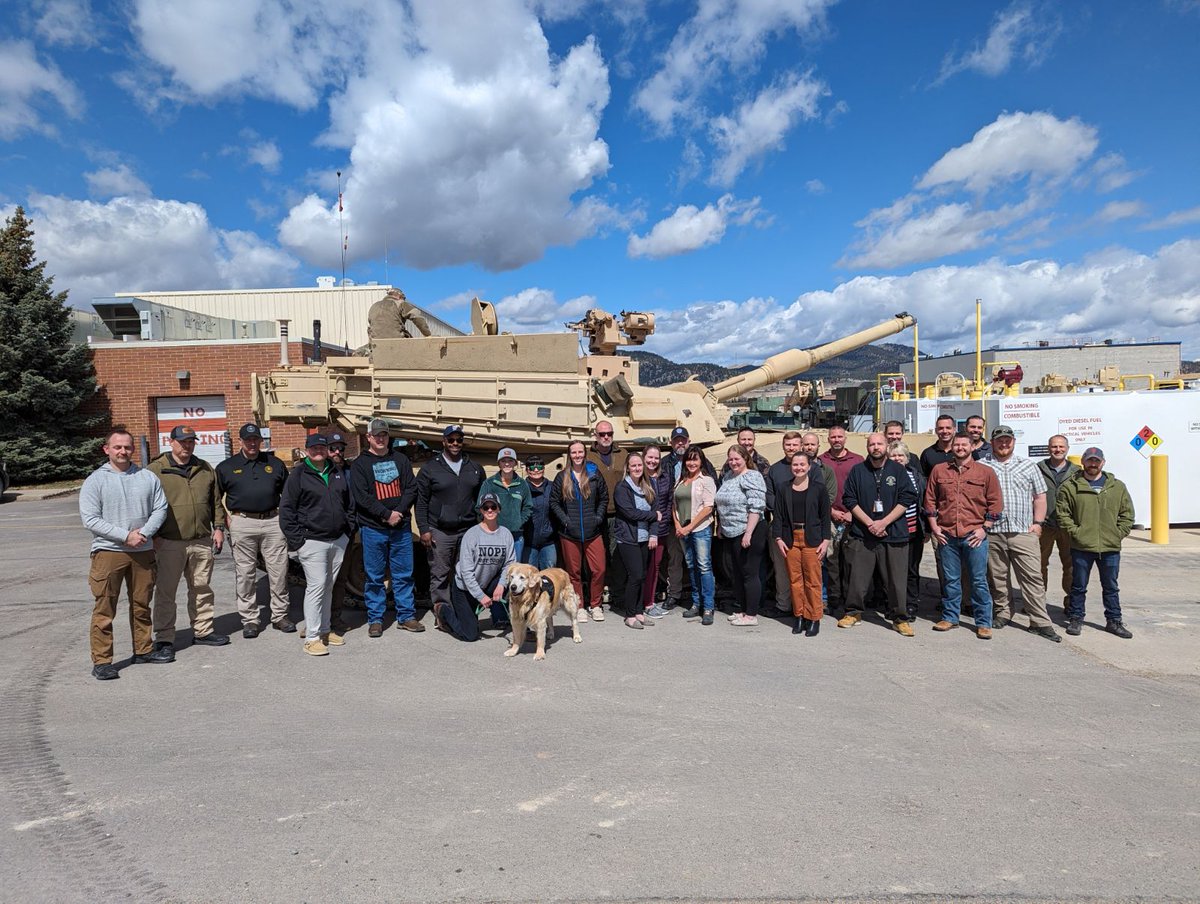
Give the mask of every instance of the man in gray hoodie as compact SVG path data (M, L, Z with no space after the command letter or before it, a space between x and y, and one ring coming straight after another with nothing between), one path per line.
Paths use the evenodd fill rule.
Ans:
M153 652L151 606L155 577L155 554L152 540L164 523L167 513L167 500L157 475L132 463L133 437L123 428L115 428L107 435L103 449L109 460L85 480L79 498L81 520L93 535L89 584L96 601L91 622L90 641L94 677L103 681L120 677L113 663L113 634L112 629L122 584L128 588L134 663L167 663L174 657Z

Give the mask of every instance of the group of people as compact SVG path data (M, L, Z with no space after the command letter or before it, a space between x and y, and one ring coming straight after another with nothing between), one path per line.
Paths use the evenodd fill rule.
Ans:
M445 427L441 451L415 473L408 456L393 447L387 422L376 418L368 424L365 451L348 462L346 436L335 432L308 435L304 457L290 469L267 449L255 423L239 429L240 450L215 468L195 455L196 433L185 425L169 432L169 448L143 468L132 462L133 438L122 428L111 430L103 445L108 461L86 479L80 497L81 518L94 536L89 581L96 601L90 629L94 676L114 679L112 629L122 584L128 588L135 663L173 662L178 588L184 579L194 643L220 647L231 640L214 630L213 562L228 538L234 560L237 603L244 639L260 635L257 574L260 563L268 577L271 628L287 634L298 630L288 616L288 559L294 555L305 572L303 652L319 657L345 642L344 605L350 556L362 556L368 637L382 637L389 579L398 629L419 634L426 628L416 617L412 520L428 561L430 598L437 627L465 641L479 639L481 612L502 632L510 627L505 597L508 566L515 562L565 569L580 600L578 620L604 622L606 601L628 627L642 631L680 605L684 617L713 625L719 596L727 601L732 626L757 625L766 589L774 586L774 607L793 617L793 634L816 636L827 608L845 629L861 623L867 607L878 607L899 634L911 637L920 602L920 567L927 539L932 541L942 593L936 632L957 628L964 605L971 605L976 635L987 640L1011 618L1010 579L1020 588L1031 631L1060 642L1045 606L1047 562L1056 548L1062 564L1067 634L1081 633L1089 572L1099 566L1107 631L1126 639L1118 591L1120 544L1134 523L1129 491L1104 466L1104 453L1093 446L1073 465L1065 436L1051 437L1048 458L1037 462L1014 455L1015 432L1001 424L985 440L983 418L968 418L963 432L948 414L937 419L935 442L917 456L908 447L899 421L869 435L865 458L846 449L846 430L831 427L823 455L816 434L786 433L781 460L771 463L755 449L755 431L742 429L718 471L682 426L671 431L669 448L618 449L610 422L597 422L592 442L572 441L564 467L551 479L539 454L520 462L513 448L500 449L491 477L466 453L463 427Z

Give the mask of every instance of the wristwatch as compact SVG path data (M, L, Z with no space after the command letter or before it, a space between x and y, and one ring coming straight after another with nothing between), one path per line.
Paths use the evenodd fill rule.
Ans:
M1035 520L1031 523L1036 526L1042 526L1044 525L1044 521L1042 520Z

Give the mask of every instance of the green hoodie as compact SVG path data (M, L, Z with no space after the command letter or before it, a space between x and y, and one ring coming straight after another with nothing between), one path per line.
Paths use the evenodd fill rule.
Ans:
M1106 480L1099 492L1092 488L1082 469L1066 480L1058 491L1056 509L1059 526L1070 535L1072 548L1088 552L1119 552L1124 538L1131 532L1134 518L1133 504L1126 486L1107 471L1102 472Z
M186 467L177 466L169 451L152 460L146 468L159 476L168 505L167 518L157 536L173 540L190 540L209 539L215 528L225 529L226 514L217 486L215 469L201 458L193 456Z

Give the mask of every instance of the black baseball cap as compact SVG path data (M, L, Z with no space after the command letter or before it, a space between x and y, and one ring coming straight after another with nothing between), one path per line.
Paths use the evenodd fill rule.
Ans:
M321 445L328 446L329 442L328 438L324 434L315 433L307 436L305 444L305 449Z
M329 446L338 445L346 446L346 440L344 435L339 432L334 432L327 435Z
M690 439L690 435L687 429L681 425L672 430L670 436L670 440L673 441L678 438Z
M262 439L262 435L260 427L253 423L246 423L239 430L239 437L244 440L247 439Z
M446 438L457 433L461 436L466 436L462 426L457 424L446 426L443 432L443 437Z
M170 439L177 441L197 440L197 433L192 427L185 425L180 425L173 428L170 432Z
M494 504L498 509L502 508L501 501L497 494L490 492L486 492L480 497L477 508L481 510L486 504Z

